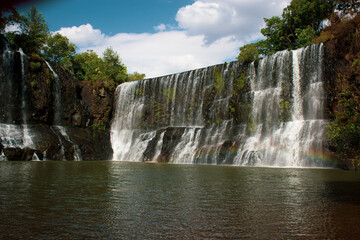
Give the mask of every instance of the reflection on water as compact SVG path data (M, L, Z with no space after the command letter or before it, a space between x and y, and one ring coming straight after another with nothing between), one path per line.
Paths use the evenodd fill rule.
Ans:
M360 233L360 173L337 170L250 168L211 166L156 164L115 162L0 162L0 169L0 239L19 238L50 238L58 239L81 238L104 238L171 239L175 238L188 239L237 239L241 238L284 239L353 239L358 237Z

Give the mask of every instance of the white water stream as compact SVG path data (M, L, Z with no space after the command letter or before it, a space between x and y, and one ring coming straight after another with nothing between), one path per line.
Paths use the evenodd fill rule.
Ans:
M82 156L81 152L80 147L73 142L67 132L66 127L61 125L62 123L62 111L61 90L61 84L60 79L58 75L47 61L45 61L45 62L52 73L53 73L54 77L54 93L53 91L54 97L54 124L51 128L54 133L58 138L60 143L61 143L61 153L63 160L66 160L65 153L64 143L63 142L62 137L64 137L66 141L70 142L72 144L74 152L73 157L74 161L78 161L82 160Z

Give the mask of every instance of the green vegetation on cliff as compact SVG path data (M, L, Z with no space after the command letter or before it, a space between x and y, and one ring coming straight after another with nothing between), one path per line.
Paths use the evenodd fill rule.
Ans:
M8 38L9 42L22 48L25 53L29 54L33 53L40 54L43 46L47 43L47 40L50 35L48 25L45 21L45 17L42 16L42 12L40 14L34 6L24 15L19 15L15 9L12 10L12 15L7 19L10 23L14 24L18 24L20 31L8 32L4 35ZM6 22L0 25L6 28ZM4 29L1 29L1 32L4 32ZM1 19L3 21L7 20Z
M4 35L11 44L19 46L27 55L35 54L40 55L48 61L62 66L72 73L80 80L90 81L97 80L103 80L114 85L129 81L139 80L145 78L145 74L136 73L128 75L126 66L121 62L120 55L110 47L103 52L103 57L101 58L94 52L91 49L84 53L76 54L76 46L70 42L68 38L58 33L50 33L48 25L40 12L33 6L24 16L19 14L14 8L10 9L0 9L0 33ZM18 25L20 30L7 32L5 30L7 25ZM7 10L8 14L3 13Z
M43 15L33 6L24 16L18 13L14 8L6 9L0 8L0 34L7 38L9 43L21 48L29 57L29 85L31 88L31 100L34 106L33 111L32 118L34 122L51 123L53 116L52 109L54 76L44 61L48 61L60 78L62 86L61 91L64 108L63 113L64 124L70 124L83 127L92 126L93 129L101 129L108 128L112 115L114 91L117 85L127 81L139 80L145 78L145 74L141 74L137 72L133 74L129 74L125 65L121 60L119 53L109 47L99 57L92 49L82 53L76 53L76 46L70 42L68 38L58 33L51 33ZM16 26L15 31L6 31L6 27L11 25Z
M328 57L331 62L331 72L329 72L328 89L329 109L330 117L332 121L329 126L328 136L332 147L338 157L346 162L348 166L356 169L360 169L360 13L353 18L341 21L338 18L338 22L327 28L319 38L327 37L328 41L326 45Z
M107 48L103 54L103 58L100 58L96 53L91 50L80 54L75 55L71 60L73 67L73 71L76 77L80 80L92 81L95 80L106 80L110 79L119 84L125 82L127 79L127 69L125 65L121 62L118 53L111 48Z
M289 6L284 9L281 17L276 16L269 18L264 18L266 27L262 28L261 32L265 39L257 42L245 45L240 48L240 52L237 58L238 60L247 62L257 60L260 56L269 55L281 50L290 49L295 49L316 43L315 39L319 37L324 28L324 20L333 20L334 17L340 13L344 15L356 13L359 10L360 4L357 0L292 0Z
M74 43L70 43L68 38L58 33L55 34L48 37L46 45L43 47L45 60L46 59L50 61L61 65L68 69L72 69L72 65L71 60L75 54L76 52Z

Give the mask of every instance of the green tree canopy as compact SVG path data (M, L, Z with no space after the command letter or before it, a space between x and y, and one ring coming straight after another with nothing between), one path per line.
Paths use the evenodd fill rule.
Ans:
M258 60L259 56L259 50L256 42L251 44L247 44L240 48L240 52L237 58L239 61L250 62L257 60Z
M20 22L21 16L17 11L15 8L2 8L4 9L0 9L0 34L4 34L5 32L6 26L16 24Z
M43 47L45 59L62 65L68 68L69 70L71 67L71 63L70 59L75 55L75 45L72 43L70 43L68 38L58 33L56 33L48 38L47 40L47 44Z
M47 60L56 63L65 67L73 73L79 80L92 81L100 80L104 86L108 86L112 87L127 81L139 80L145 78L145 74L141 74L136 72L132 74L127 74L127 68L122 62L119 54L110 47L103 52L103 57L101 58L91 50L80 54L76 54L74 44L69 42L68 38L58 33L51 35L44 17L40 14L34 5L24 16L19 14L14 8L0 9L0 33L4 33L10 43L21 47L25 53L41 55ZM20 30L5 33L5 29L8 24L18 25Z
M127 78L127 69L126 67L121 61L119 54L110 47L103 52L103 64L102 68L105 75L114 81L119 84L125 82Z
M90 50L81 54L78 54L73 57L72 62L75 76L81 80L93 81L91 80L109 80L113 81L118 84L125 82L128 78L126 66L121 62L119 54L110 47L105 50L103 54L103 58L101 58L94 52Z
M288 33L288 29L285 23L285 20L279 17L276 16L268 19L264 18L265 24L266 22L266 27L262 29L261 28L261 33L267 38L264 42L266 50L265 49L266 54L272 54L276 52L290 47L291 43L293 40L291 39L292 35Z
M129 74L127 80L128 81L132 81L141 80L145 78L146 76L147 75L143 74L136 72L132 73L134 74Z
M98 79L101 73L100 67L102 63L102 59L94 52L91 50L88 51L80 54L76 54L72 59L72 63L75 76L80 80L85 80L89 81L93 80Z
M290 28L290 31L294 33L296 29L301 28L299 29L304 29L310 26L316 31L320 31L322 24L323 20L324 20L330 16L333 10L333 1L329 0L292 0L289 6L285 8L283 12L282 17L285 21L288 28Z
M46 42L49 35L49 31L47 23L45 21L45 17L41 16L43 15L37 11L36 7L33 6L26 14L25 16L21 16L17 19L19 26L21 30L20 33L16 32L12 32L7 34L9 41L13 44L17 45L23 49L26 54L35 53L40 54L43 46Z
M272 54L278 51L289 49L294 49L311 44L313 39L319 36L322 28L322 23L325 19L330 17L337 3L337 6L345 6L349 7L349 4L342 3L347 1L352 2L352 0L346 0L342 1L338 0L292 0L289 6L284 9L281 17L276 16L269 18L264 18L266 26L260 30L265 39L258 42L246 45L240 48L240 53L237 59L246 59L251 60L256 54L256 48L259 52L259 54L266 55Z

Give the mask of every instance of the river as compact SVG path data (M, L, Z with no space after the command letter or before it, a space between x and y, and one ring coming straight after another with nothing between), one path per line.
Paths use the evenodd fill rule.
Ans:
M45 161L43 162L0 162L0 239L158 239L326 239L357 239L360 235L360 173L333 169L267 168L139 163L108 161L86 162Z

